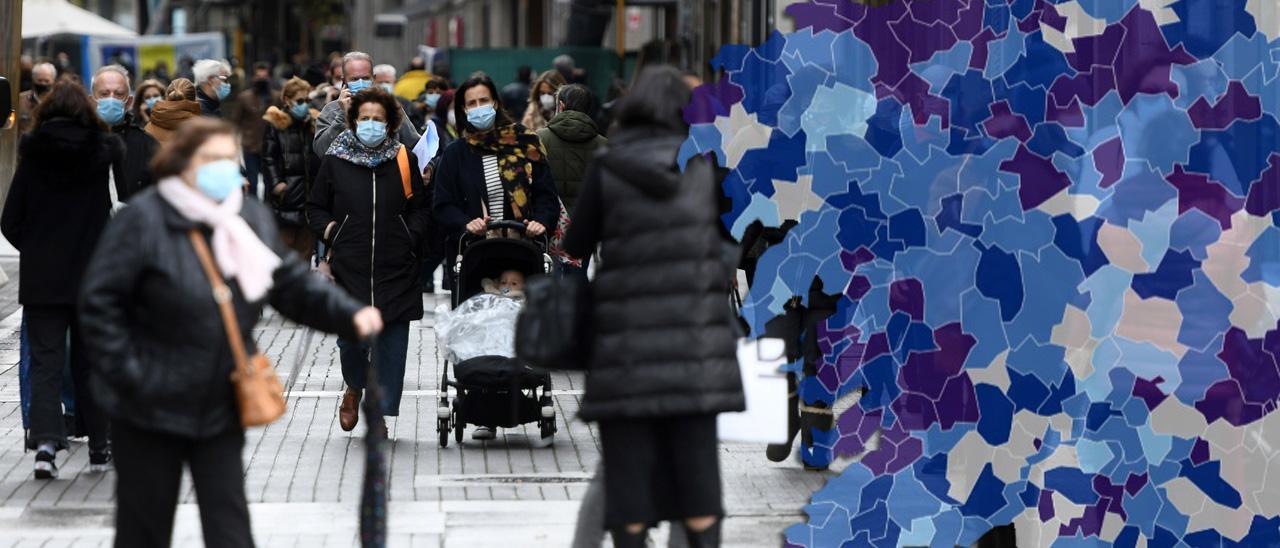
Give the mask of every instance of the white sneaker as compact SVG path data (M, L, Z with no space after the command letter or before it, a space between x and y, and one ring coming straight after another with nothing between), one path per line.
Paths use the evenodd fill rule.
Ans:
M473 432L472 439L478 441L487 441L495 439L496 435L494 429L487 427L479 426Z

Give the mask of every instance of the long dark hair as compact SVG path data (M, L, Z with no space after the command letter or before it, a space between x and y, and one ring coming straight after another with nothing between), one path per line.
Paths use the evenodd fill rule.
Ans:
M63 118L71 120L82 127L99 129L103 131L110 130L97 114L96 109L84 87L79 84L69 80L59 80L48 95L40 101L33 114L34 127L38 128L48 121L55 118Z
M622 98L616 115L616 123L623 128L650 126L676 132L688 132L688 127L683 116L683 108L691 101L691 92L680 71L669 65L654 65L645 68L640 72L626 96Z
M514 123L503 105L496 86L491 78L483 72L476 72L455 90L453 105L457 126L460 131L480 131L472 126L467 119L465 105L465 94L471 87L484 86L489 90L497 114L494 123L495 128Z

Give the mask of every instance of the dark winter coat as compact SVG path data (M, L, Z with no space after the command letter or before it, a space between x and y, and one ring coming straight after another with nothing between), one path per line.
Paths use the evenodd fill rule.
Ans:
M426 240L428 218L427 197L414 155L409 151L412 198L406 198L397 161L394 157L372 168L355 164L331 154L323 158L307 204L307 220L314 233L329 246L331 272L338 284L359 301L377 306L388 323L421 319L423 312L419 275L421 250ZM337 224L326 234L330 221Z
M120 124L111 130L121 138L125 146L123 160L114 166L117 196L120 201L125 202L132 196L153 183L149 165L159 146L156 140L137 124L136 120L130 112Z
M465 138L458 138L447 147L442 154L433 177L433 212L436 222L447 235L449 250L453 248L466 226L471 220L482 217L486 194L486 186L481 153L477 153ZM526 214L526 218L539 222L550 231L554 229L559 216L559 205L551 172L544 162L534 163L533 176L530 182L531 208Z
M241 145L246 154L262 154L265 134L268 124L264 119L265 113L270 106L279 102L279 94L269 90L264 94L255 88L250 88L239 93L231 107L230 121L240 130Z
M589 173L564 247L572 256L585 257L600 243L601 264L593 282L593 336L585 394L579 416L586 420L666 417L743 410L744 400L736 357L737 328L727 301L734 272L732 245L723 236L717 200L720 192L710 165L701 156L690 160L683 175L675 162L684 135L629 128L614 136Z
M222 102L218 98L209 96L204 93L203 89L197 86L197 102L199 103L202 116L217 118L222 118L221 107Z
M109 169L114 160L123 157L123 145L118 137L98 128L86 128L68 119L55 118L44 123L22 138L20 146L21 160L17 167L0 219L0 228L5 236L21 253L19 300L23 305L73 305L76 301L83 274L104 227L110 217Z
M275 107L271 107L262 117L269 124L264 136L263 151L263 171L266 181L268 196L281 225L298 226L305 225L305 210L307 197L313 181L320 168L321 160L312 150L312 144L315 134L314 118L319 112L314 110L308 119L300 121ZM286 189L281 197L274 194L275 184L286 182Z
M154 188L140 194L110 222L91 264L94 274L86 280L81 296L80 311L84 343L93 357L92 386L97 404L117 421L124 421L138 428L189 438L207 438L241 426L230 376L235 364L208 280L187 234L196 225L172 208ZM287 317L321 331L354 337L353 318L360 304L311 272L306 264L281 243L269 210L254 200L245 200L240 213L261 239L284 260L274 274L274 285L264 302L246 302L234 280L228 280L242 337L250 354L255 352L253 327L266 303Z
M552 118L547 127L537 131L545 150L548 163L554 179L558 195L570 213L574 210L581 186L595 151L607 144L607 139L600 135L597 127L591 117L578 111L565 111Z

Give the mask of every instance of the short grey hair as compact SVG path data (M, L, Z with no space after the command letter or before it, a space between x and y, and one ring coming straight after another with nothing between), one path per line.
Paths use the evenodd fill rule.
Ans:
M395 79L397 72L394 66L387 64L381 64L373 67L371 72L375 76L379 76L385 74L389 74L392 79Z
M345 54L342 59L342 66L345 78L346 72L346 67L350 62L358 60L368 62L372 67L373 63L373 59L369 54L358 51L352 51Z
M47 71L52 77L57 78L57 69L52 63L46 62L41 63L37 64L32 68L32 72L33 76L38 71Z
M575 62L573 58L566 54L562 54L554 58L553 62L553 66L558 69L575 69Z
M229 63L227 61L219 59L202 59L195 62L192 69L196 85L202 85L206 83L210 77L216 76L225 71L229 74L231 70Z
M96 71L90 82L90 92L96 87L96 83L101 75L107 73L116 73L123 77L126 84L126 88L131 96L132 92L130 76L127 69L118 64L104 65Z

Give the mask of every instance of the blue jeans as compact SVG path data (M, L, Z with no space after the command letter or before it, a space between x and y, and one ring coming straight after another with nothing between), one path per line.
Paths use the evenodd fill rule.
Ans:
M248 194L255 199L259 198L260 175L261 171L262 155L253 153L245 152L243 156L246 175L249 184L248 189Z
M387 323L377 339L373 354L377 380L382 390L382 406L384 416L397 416L403 389L406 364L409 329L409 322ZM367 385L370 347L367 343L347 340L339 338L340 359L344 381L349 388L363 390Z

